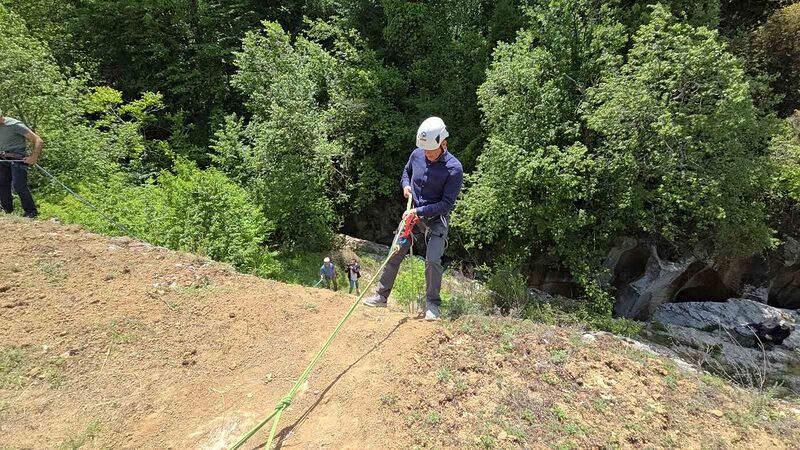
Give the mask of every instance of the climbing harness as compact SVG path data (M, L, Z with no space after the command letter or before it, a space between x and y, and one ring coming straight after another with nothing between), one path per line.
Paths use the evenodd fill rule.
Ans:
M329 346L339 333L346 322L361 302L363 297L383 270L392 256L402 247L397 244L407 229L408 215L398 224L389 253L380 266L375 272L368 283L339 322L317 353L289 391L275 406L273 412L266 418L259 423L230 448L230 450L238 450L265 425L271 420L274 421L266 444L264 448L268 450L272 450L272 445L283 411L290 405L301 386L305 383L314 367L326 352ZM409 196L406 211L410 211L412 204L412 196Z
M23 160L24 155L18 153L12 152L0 152L0 161L15 162L24 162L24 158Z
M419 218L416 214L412 215L410 214L405 216L403 220L403 224L404 224L402 233L397 245L395 252L399 251L399 249L407 243L409 239L413 239L413 229L419 223Z

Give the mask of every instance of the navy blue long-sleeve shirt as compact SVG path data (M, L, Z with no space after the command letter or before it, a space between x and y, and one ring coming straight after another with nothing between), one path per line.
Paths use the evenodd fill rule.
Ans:
M446 151L434 162L427 161L423 149L418 148L413 151L403 172L401 180L403 188L411 186L415 207L418 215L426 217L433 217L439 215L447 215L452 209L463 183L463 167L456 157Z

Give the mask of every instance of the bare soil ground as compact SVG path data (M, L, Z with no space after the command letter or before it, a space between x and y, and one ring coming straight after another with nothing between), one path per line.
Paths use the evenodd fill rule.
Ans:
M0 223L0 373L0 449L224 449L266 415L290 387L355 297L344 294L283 284L237 273L223 264L122 238L107 238L83 231L78 227L4 217ZM729 385L726 381L681 371L670 361L635 350L615 337L582 338L583 331L505 319L476 317L436 324L424 323L400 311L358 309L282 419L278 444L283 448L771 448L800 448L797 404ZM248 450L262 447L267 428L245 446Z

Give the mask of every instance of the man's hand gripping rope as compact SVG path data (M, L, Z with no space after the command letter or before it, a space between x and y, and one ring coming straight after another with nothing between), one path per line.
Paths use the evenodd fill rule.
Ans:
M397 253L408 241L408 239L412 239L413 229L419 222L419 217L413 209L411 208L413 199L411 195L408 196L406 211L403 216L403 230L393 250L393 253Z

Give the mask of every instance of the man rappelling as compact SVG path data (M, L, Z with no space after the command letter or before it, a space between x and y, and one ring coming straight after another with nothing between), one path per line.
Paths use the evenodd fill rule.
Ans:
M402 173L401 181L405 198L412 196L415 207L404 214L404 219L414 227L412 231L424 234L426 246L425 266L426 288L426 320L439 320L441 300L440 294L443 270L441 259L446 247L449 228L449 216L463 184L463 168L457 158L448 151L447 139L449 135L443 119L436 117L430 117L421 124L418 130L416 139L417 147L412 153ZM386 307L388 298L391 292L402 261L412 245L413 239L407 239L401 242L400 247L389 259L381 275L373 295L365 300L364 305L372 307Z

